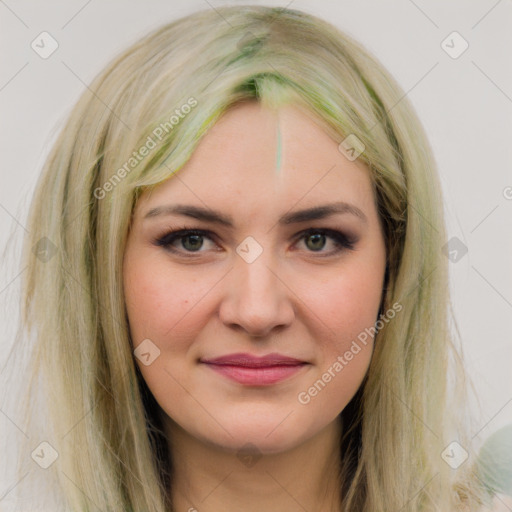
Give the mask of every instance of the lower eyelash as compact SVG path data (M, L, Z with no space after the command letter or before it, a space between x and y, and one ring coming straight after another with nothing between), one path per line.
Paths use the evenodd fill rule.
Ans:
M177 250L171 247L173 242L181 238L191 235L196 235L208 238L213 241L212 232L184 227L179 229L168 232L164 236L156 238L153 242L155 245L163 247L173 252L177 252L183 254L182 250ZM334 240L335 245L339 249L334 252L339 252L341 247L348 250L353 250L356 240L350 238L343 233L336 230L317 228L319 229L311 228L310 229L303 231L297 239L298 240L314 234L320 234L325 235ZM194 251L188 251L188 254L194 254ZM322 251L318 251L318 255L322 255ZM315 251L310 251L311 253L315 253ZM327 256L331 254L326 254Z

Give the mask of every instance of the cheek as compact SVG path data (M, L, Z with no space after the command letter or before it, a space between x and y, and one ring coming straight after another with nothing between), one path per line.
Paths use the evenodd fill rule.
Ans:
M317 327L314 336L317 342L318 370L298 396L299 403L303 405L314 402L314 407L334 414L342 410L354 395L361 384L368 369L372 355L375 326L381 301L385 266L385 258L381 260L363 260L353 261L349 271L330 272L328 276L319 275L315 286L305 284L300 296L307 297L307 305L311 312L310 317Z
M134 358L145 381L157 401L169 416L181 415L188 398L180 383L187 382L188 363L193 364L193 353L189 350L203 328L209 314L204 309L206 304L205 297L216 281L210 278L194 276L193 272L173 272L165 258L143 258L135 252L127 252L124 263L124 291L132 344L132 350L148 338L157 348L150 344L151 362L147 365L138 358ZM194 412L194 404L190 401L188 408ZM176 409L176 403L182 404Z
M318 319L318 324L323 326L329 335L329 339L334 340L331 344L333 349L343 350L348 340L356 338L364 329L374 325L376 321L381 301L384 272L384 266L380 261L370 264L363 261L351 264L350 269L343 269L338 272L332 271L327 275L304 284L300 293L302 297L307 297L307 305Z
M143 338L153 338L160 347L168 337L179 339L178 333L186 329L187 333L201 328L200 302L207 292L214 285L207 280L196 278L192 272L172 272L169 265L158 262L151 263L135 258L125 258L124 292L133 342L136 346Z

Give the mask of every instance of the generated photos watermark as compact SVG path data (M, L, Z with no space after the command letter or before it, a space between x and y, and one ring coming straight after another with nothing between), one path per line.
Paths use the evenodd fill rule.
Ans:
M100 200L106 197L107 193L112 191L132 170L158 146L159 142L163 140L164 136L174 129L180 122L193 108L197 106L198 102L194 97L190 97L181 107L174 110L175 114L171 115L168 121L160 123L147 138L143 145L139 147L137 151L133 151L132 154L124 163L102 186L95 189L93 194L96 199Z
M319 379L312 384L307 390L299 392L297 398L300 404L305 405L309 404L313 398L317 396L326 386L330 382L347 366L362 349L361 345L366 346L370 337L371 340L378 331L383 328L385 324L395 317L396 313L400 312L403 308L402 304L395 302L390 309L380 315L374 326L365 329L357 336L357 340L353 340L350 348L337 358L322 375Z

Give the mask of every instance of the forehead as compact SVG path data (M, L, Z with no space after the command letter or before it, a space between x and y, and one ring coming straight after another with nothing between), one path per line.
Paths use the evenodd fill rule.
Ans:
M213 208L227 208L231 205L242 207L245 211L260 212L266 208L282 211L286 204L290 206L300 201L302 207L343 200L355 203L361 208L370 208L373 198L369 172L365 165L358 161L350 161L338 150L338 143L331 138L312 115L293 105L287 105L275 110L264 107L254 101L233 107L207 132L184 167L179 170L179 179L170 179L154 189L148 197L142 196L141 203L147 205L145 210L164 200L185 202L206 205Z

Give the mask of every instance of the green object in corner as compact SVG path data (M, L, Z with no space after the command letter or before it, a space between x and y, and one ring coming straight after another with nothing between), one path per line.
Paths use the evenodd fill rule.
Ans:
M512 424L504 427L495 432L485 441L480 450L476 464L479 477L492 495L499 493L512 496Z

